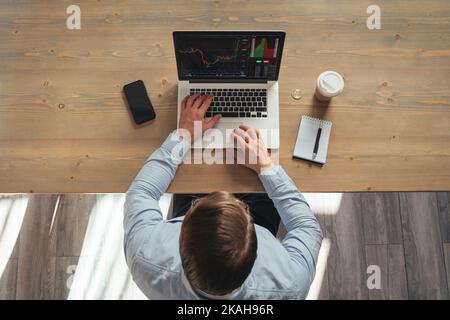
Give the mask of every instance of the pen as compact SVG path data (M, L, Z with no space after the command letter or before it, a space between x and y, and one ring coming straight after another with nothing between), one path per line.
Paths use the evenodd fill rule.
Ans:
M317 155L319 144L320 139L321 135L322 128L320 127L319 127L317 132L314 148L313 153L313 157L311 158L315 159Z

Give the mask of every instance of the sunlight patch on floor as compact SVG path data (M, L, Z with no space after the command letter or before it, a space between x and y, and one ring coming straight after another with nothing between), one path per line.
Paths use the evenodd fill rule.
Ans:
M28 195L0 195L0 279L2 275L14 249L17 240L20 232L23 220L26 210L28 202Z
M85 236L79 261L75 272L68 299L147 299L132 280L131 275L125 261L123 245L123 206L125 199L125 195L121 194L105 194L103 195L98 195L98 199L90 214L88 225ZM170 207L171 195L167 194L161 199L160 204L163 214L163 218L167 217L167 211Z
M338 211L340 207L342 199L343 193L303 193L312 210L316 215L335 215Z
M126 293L134 283L127 280L129 273L125 260L123 252L123 207L125 196L122 194L108 194L106 195L99 195L95 205L92 209L90 215L88 225L84 239L82 249L69 294L68 299L122 299L126 298Z
M325 277L325 273L331 244L330 239L324 238L321 245L318 258L315 277L310 287L306 300L316 300L319 298L320 292L324 282L328 280Z

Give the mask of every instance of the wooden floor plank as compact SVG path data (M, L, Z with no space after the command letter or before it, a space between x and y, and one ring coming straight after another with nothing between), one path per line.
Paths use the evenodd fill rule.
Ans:
M388 277L389 293L389 299L402 300L408 299L407 279L405 265L404 250L403 245L392 244L394 245L388 245L388 269L389 273Z
M8 259L5 269L0 277L0 300L13 300L16 298L17 276L17 267L18 269L17 259Z
M440 234L439 220L436 193L399 193L403 235L406 270L408 282L408 294L410 299L448 299L448 289L446 283L446 277L441 235Z
M447 286L450 292L450 245L449 243L445 243L444 245L443 243L443 248L445 257L445 261L447 278Z
M339 209L335 215L324 216L326 235L331 241L330 253L328 259L328 275L329 295L330 299L366 299L369 297L366 285L365 252L364 254L364 238L362 229L361 208L361 201L359 193L343 194Z
M450 243L443 243L446 230L441 223L446 220L447 208L444 204L449 195L445 193L398 193L399 204L397 208L392 194L377 194L369 196L360 193L344 194L338 207L337 202L333 197L333 205L326 204L326 197L310 197L314 208L322 210L322 214L316 214L326 239L330 239L330 249L318 299L448 299L448 290L450 286ZM69 195L61 197L46 195L31 195L29 201L21 231L14 250L0 279L0 299L68 299L74 270L78 263L86 231L89 213L99 199L105 201L101 195ZM143 297L123 268L122 264L113 259L108 263L102 258L98 263L115 275L113 280L119 282L119 286L111 286L104 295L93 292L91 296L124 298ZM368 290L367 285L367 266L373 264L380 266L382 278L382 290ZM400 215L401 230L403 234L403 244L396 244L396 227L387 226L389 220L395 222L386 212ZM104 233L101 218L93 227ZM97 206L96 216L108 217ZM116 237L121 226L117 220L114 225ZM83 264L95 267L95 263L86 263L86 259L94 259L85 255ZM106 233L97 240L104 244L107 237ZM96 234L97 230L90 230L91 236ZM117 276L126 278L118 281ZM370 244L370 242L379 242L382 244ZM284 229L280 228L280 237ZM91 239L90 246L95 246ZM391 240L393 244L385 244Z
M97 195L93 194L66 194L68 195L61 195L60 204L58 208L57 239L57 244L56 257L68 257L79 256L80 254L89 219L89 215L97 199Z
M399 205L398 193L392 192L394 193L361 193L361 206L363 222L365 242L367 244L402 244L401 223Z
M444 243L450 243L450 192L437 192L436 194L438 205L439 215L439 219L442 239Z
M328 300L330 297L329 285L328 276L328 267L329 251L328 254L325 258L325 270L322 281L322 286L321 286L318 298L320 300ZM324 234L324 241L330 241L326 234L326 221L324 216L322 215L316 215L317 218L321 226L322 230Z
M32 195L29 200L25 216L20 234L20 245L18 263L17 290L16 295L17 299L52 299L54 295L55 269L55 257L56 249L54 217L55 210L58 200L59 195Z
M68 298L71 286L73 282L74 276L79 259L79 257L57 257L56 262L55 289L54 298L60 300L64 300Z
M374 300L385 300L389 298L389 284L388 280L389 278L388 255L388 245L365 245L366 263L366 269L370 266L375 266L379 268L380 272L379 276L381 277L380 281L381 287L379 288L369 288L369 299ZM371 273L366 275L367 278L373 274Z
M14 246L14 248L11 254L11 258L16 259L17 259L19 255L20 242L20 238L18 235L16 242Z

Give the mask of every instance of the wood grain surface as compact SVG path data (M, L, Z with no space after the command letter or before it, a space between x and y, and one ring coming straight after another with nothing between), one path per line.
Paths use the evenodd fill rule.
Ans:
M287 35L280 76L280 115L281 135L280 162L302 191L391 191L450 190L450 2L443 0L417 1L377 1L382 13L381 30L369 30L366 26L367 8L373 1L343 1L335 2L310 0L258 1L106 1L77 1L81 8L81 30L67 30L66 25L68 1L0 1L0 192L64 193L69 192L124 192L146 159L176 126L177 75L171 34L173 30L198 29L215 30L238 29L286 30ZM263 190L256 175L236 165L182 165L170 188L171 192L208 192L219 189L247 192ZM331 120L333 124L327 165L318 167L291 157L300 118L304 114ZM158 117L150 124L135 127L122 99L121 86L137 79L144 80ZM326 106L313 102L314 83L318 73L328 69L336 70L346 78L345 92ZM298 87L304 93L301 100L291 99L290 92Z
M448 198L434 192L426 193L394 193L389 197L375 193L345 193L339 201L337 195L326 193L305 195L310 206L321 225L329 249L317 261L315 279L317 285L310 288L310 299L449 299L448 290L450 283L450 245L441 235L440 230L448 230L449 220L440 214L441 208L449 206ZM90 194L53 196L52 195L0 195L0 208L10 203L13 210L0 210L0 241L3 245L0 256L0 299L140 299L145 298L132 280L123 255L123 236L122 205L125 199L123 194ZM369 266L379 266L381 288L367 288L367 280L372 273L366 272ZM384 209L393 216L401 215L401 226L388 227L393 222L381 213ZM282 239L287 231L281 224L277 238ZM167 206L160 201L163 215L168 215ZM370 203L374 203L377 210L368 210ZM25 199L26 205L17 205ZM382 236L374 237L378 232Z
M409 299L422 299L422 297L427 297L427 299L449 299L449 295L446 276L445 255L443 241L441 234L439 225L443 222L439 218L439 213L436 194L431 193L401 193L399 197L402 222L404 251L406 266L406 273L408 280Z

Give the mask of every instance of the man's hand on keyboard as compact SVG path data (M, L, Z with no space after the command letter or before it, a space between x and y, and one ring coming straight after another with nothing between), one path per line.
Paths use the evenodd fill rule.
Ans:
M265 170L270 168L274 166L267 149L262 139L259 131L253 128L249 127L245 125L240 125L239 128L234 129L232 134L234 138L237 143L237 156L245 160L244 165L249 168L258 173L258 174Z
M186 130L190 133L190 137L186 137L179 129L176 133L186 139L189 138L190 142L193 143L195 139L199 138L201 137L194 137L194 121L200 121L202 125L202 135L206 130L211 128L221 119L221 115L216 115L208 121L205 120L205 114L211 103L213 99L213 95L206 95L194 94L196 95L186 96L183 100L181 106L179 125L178 128Z

